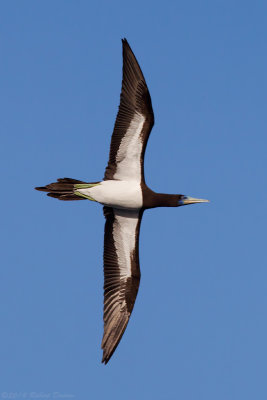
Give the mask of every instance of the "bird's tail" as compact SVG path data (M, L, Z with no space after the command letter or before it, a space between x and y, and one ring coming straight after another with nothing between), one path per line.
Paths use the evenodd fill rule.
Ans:
M57 198L57 199L66 201L75 200L82 200L86 198L81 196L77 194L77 188L80 187L89 187L93 186L98 183L94 183L88 184L82 181L69 178L61 178L54 182L42 187L37 187L34 189L41 191L48 192L47 195L51 197Z

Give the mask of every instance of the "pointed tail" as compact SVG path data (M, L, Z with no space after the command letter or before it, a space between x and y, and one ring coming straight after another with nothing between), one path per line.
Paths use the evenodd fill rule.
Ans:
M48 192L47 195L51 197L57 198L57 199L66 201L75 200L83 200L86 198L76 195L74 192L76 183L77 184L84 184L86 183L82 181L69 178L62 178L57 180L57 182L52 183L42 187L37 187L34 189L41 191Z

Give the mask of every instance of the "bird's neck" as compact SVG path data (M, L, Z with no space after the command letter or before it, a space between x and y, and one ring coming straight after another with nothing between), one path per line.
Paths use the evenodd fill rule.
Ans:
M169 194L157 193L146 187L143 191L144 201L144 208L166 207L178 207L179 195L173 194Z

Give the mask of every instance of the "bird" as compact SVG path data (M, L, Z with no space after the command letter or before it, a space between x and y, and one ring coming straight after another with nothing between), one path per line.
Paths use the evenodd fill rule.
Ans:
M154 116L150 94L145 79L138 62L127 40L123 38L122 43L123 66L122 71L122 82L119 107L111 139L109 158L103 180L89 183L79 180L68 178L59 178L56 182L34 189L46 192L48 196L64 201L81 200L88 200L97 202L103 205L103 213L105 218L104 239L104 253L103 257L104 269L104 308L103 312L104 330L101 346L103 353L102 363L107 364L117 347L128 324L137 296L140 281L139 246L139 236L141 220L145 210L157 207L177 207L191 204L209 202L208 200L195 198L180 194L169 194L157 193L150 189L146 184L144 173L144 162L145 152L150 133L154 124Z

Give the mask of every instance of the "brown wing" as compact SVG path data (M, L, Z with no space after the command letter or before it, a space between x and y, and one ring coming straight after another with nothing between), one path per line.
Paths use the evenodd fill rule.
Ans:
M102 362L107 363L114 352L127 326L131 313L133 309L139 286L140 279L139 256L139 232L142 215L142 211L120 210L108 207L104 207L104 214L106 219L104 245L104 331L102 343L103 355Z
M116 179L120 180L129 179L139 179L139 175L144 178L143 165L145 149L149 135L154 123L154 117L150 95L143 75L139 65L126 39L122 39L123 49L123 75L119 109L117 116L111 141L109 160L105 173L104 180Z

